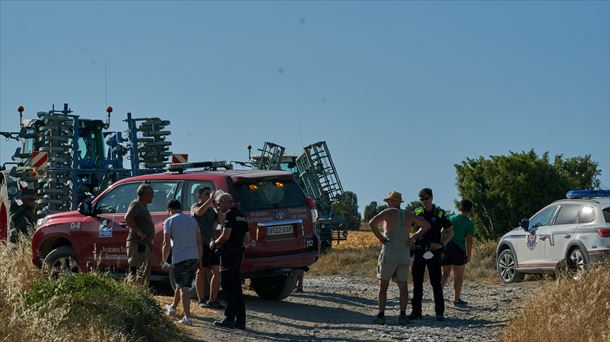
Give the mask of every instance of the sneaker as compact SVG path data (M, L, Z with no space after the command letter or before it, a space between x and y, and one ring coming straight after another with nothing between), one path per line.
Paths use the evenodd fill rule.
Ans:
M207 302L205 300L201 300L200 302L199 300L198 306L201 308L206 308L207 306Z
M385 325L386 322L385 317L386 316L382 317L377 316L373 319L373 323L376 324L381 325Z
M409 322L409 318L405 315L400 315L398 319L399 326L400 325L405 325Z
M221 327L225 328L234 329L235 327L235 323L233 322L231 322L225 319L226 320L219 321L215 321L214 320L213 325L217 327Z
M436 320L439 321L445 321L445 319L444 314L436 314Z
M179 319L178 323L187 325L191 325L193 321L192 320L190 317L184 316L180 321Z
M454 306L467 306L468 304L468 302L461 299L461 298L456 301L454 301Z
M171 316L175 315L176 314L176 310L171 304L167 304L164 306L166 313L166 315Z
M222 303L217 300L216 301L210 302L206 302L207 306L213 309L217 309L221 310L226 308L225 307Z
M421 312L417 312L413 311L406 317L410 320L415 320L423 318Z
M293 291L296 293L302 293L304 292L302 288L297 288Z

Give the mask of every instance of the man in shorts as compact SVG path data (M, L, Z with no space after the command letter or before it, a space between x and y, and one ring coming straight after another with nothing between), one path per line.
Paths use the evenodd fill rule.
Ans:
M181 203L177 200L170 200L167 206L169 212L171 216L165 220L163 227L164 235L161 267L165 270L172 268L176 285L173 303L165 305L167 315L174 315L178 304L181 299L184 312L184 316L178 323L192 325L192 319L190 316L190 296L188 290L192 285L195 278L195 273L200 266L203 251L201 238L197 222L190 216L182 213ZM172 261L171 265L166 261L170 252L170 239L171 241Z
M373 232L382 244L381 252L379 256L377 276L380 282L378 297L379 311L373 322L381 325L385 324L385 308L388 288L390 279L394 280L397 284L399 289L400 307L399 324L406 324L408 320L406 313L406 308L408 300L408 293L407 282L409 270L410 244L410 239L417 238L423 235L430 228L430 224L424 219L401 209L402 197L399 192L390 192L385 201L389 207L370 219L369 224ZM409 227L416 225L420 227L418 231L409 236ZM378 225L383 225L383 233L379 231Z
M198 202L193 204L191 208L191 215L195 218L198 223L202 239L203 249L203 254L202 267L198 269L196 277L196 290L200 307L206 307L216 309L224 309L224 305L218 301L217 297L220 285L220 269L219 271L220 258L218 254L209 248L209 244L214 237L216 226L224 220L224 213L218 214L214 209L214 198L215 192L212 192L210 187L201 187L196 190ZM209 292L209 300L205 300L205 292ZM211 272L211 278L209 282L206 280ZM209 290L205 291L204 285Z
M442 263L443 267L443 272L442 285L445 285L453 268L454 274L454 306L465 306L469 303L461 299L461 292L464 279L465 264L469 262L472 254L473 238L476 233L475 227L470 218L472 207L472 202L464 198L459 205L459 214L448 217L454 228L454 236L447 245Z
M137 190L137 199L132 201L124 218L129 230L126 245L130 276L146 285L148 284L150 276L150 256L155 232L154 223L147 207L152 201L154 196L154 191L151 185L144 183L139 186Z

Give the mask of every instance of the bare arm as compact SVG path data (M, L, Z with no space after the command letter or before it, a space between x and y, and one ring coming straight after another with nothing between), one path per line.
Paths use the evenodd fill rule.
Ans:
M216 240L211 240L213 241L209 244L212 249L220 246L228 240L230 236L232 229L233 228L230 228L224 227L221 234Z
M473 241L474 240L472 235L467 235L466 239L467 251L467 258L466 260L467 262L471 260L472 253Z
M417 216L411 213L407 213L407 218L406 222L408 227L409 227L414 225L419 227L417 231L416 232L411 234L410 237L413 241L414 240L424 235L429 230L431 226L429 222L424 218L419 216Z
M383 245L386 241L387 243L387 238L379 231L378 226L381 223L386 221L385 217L387 210L387 209L379 213L375 216L369 221L369 226L370 226L373 233Z
M210 194L210 196L206 202L205 202L194 210L191 214L194 216L201 216L213 205L214 201L214 199L215 191Z
M450 242L454 235L453 225L449 227L445 228L441 231L442 235L441 243L445 246Z
M169 255L170 249L170 235L168 234L164 234L163 244L162 251L162 262L165 261L167 261Z
M248 232L245 232L243 240L243 246L245 246L249 245L251 240L250 231L246 231Z

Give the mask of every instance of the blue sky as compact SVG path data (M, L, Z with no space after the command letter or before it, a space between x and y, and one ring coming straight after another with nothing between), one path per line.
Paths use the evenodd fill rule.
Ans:
M535 149L538 153L563 154L568 157L590 154L599 163L603 187L610 187L610 104L609 1L569 2L480 1L346 2L259 2L133 1L129 2L41 1L1 1L0 6L0 131L15 130L18 124L17 105L25 105L27 118L65 102L80 116L105 119L105 63L107 67L107 103L115 108L110 129L123 130L126 111L138 116L159 116L171 120L173 152L189 154L191 160L245 160L248 143L260 148L265 141L275 142L296 153L309 143L327 140L344 188L357 193L361 210L372 200L380 201L391 190L401 191L407 200L415 200L420 188L428 186L435 190L435 203L448 208L457 197L454 165L467 158ZM0 161L7 161L17 145L0 140Z

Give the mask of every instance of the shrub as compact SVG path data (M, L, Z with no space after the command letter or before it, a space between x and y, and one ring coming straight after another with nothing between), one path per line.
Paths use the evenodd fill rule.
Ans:
M16 245L9 246L0 241L0 311L0 341L154 341L181 340L182 336L177 329L164 315L159 305L147 290L136 285L122 281L117 281L108 276L90 273L68 276L55 281L49 281L43 278L40 271L31 263L31 242L25 237Z

